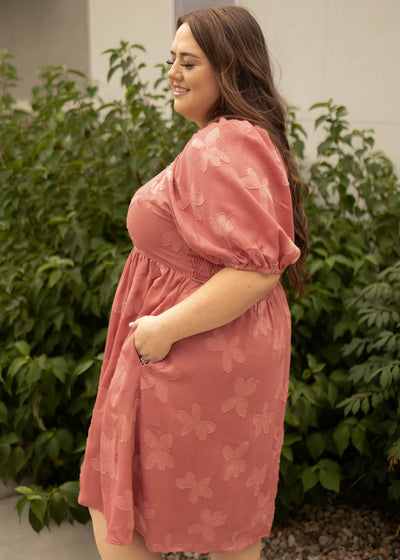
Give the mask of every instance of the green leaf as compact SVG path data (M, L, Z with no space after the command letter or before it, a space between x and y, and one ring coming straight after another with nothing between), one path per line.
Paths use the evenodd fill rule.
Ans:
M0 402L0 423L7 424L8 418L8 411L6 405L2 402Z
M82 506L78 504L77 507L70 506L70 513L74 519L78 522L82 524L86 524L90 519L90 514L88 508Z
M117 65L112 67L111 67L109 71L108 70L107 78L107 82L110 82L111 79L114 74L121 66L122 65Z
M356 415L360 408L360 399L358 398L356 399L355 399L352 405L351 410L353 415Z
M52 365L52 372L53 370L55 376L63 383L66 381L67 365L65 358L58 356L53 360Z
M33 502L30 503L29 516L29 521L31 526L34 530L35 532L39 533L44 527L44 522L38 518L36 514L34 509L32 508L32 504ZM40 506L35 506L35 508L38 512L40 515L41 511L41 506L39 505Z
M53 436L48 442L46 448L47 448L47 452L50 458L53 462L54 463L56 462L59 456L60 450L60 443L56 436L54 434Z
M361 409L365 416L366 415L367 415L369 411L370 407L369 398L367 397L368 398L364 398L361 402Z
M356 449L358 450L361 455L365 452L367 443L365 431L359 425L355 427L354 427L351 432L351 440Z
M286 407L285 418L285 423L293 427L297 427L300 426L300 422L298 418L294 415L289 406Z
M56 437L60 444L61 449L65 451L70 453L73 452L74 444L74 439L70 431L67 430L62 428L62 429L57 430L55 436Z
M55 270L54 270L50 273L48 283L49 288L53 288L62 277L62 273L61 270L57 269Z
M313 128L317 129L320 125L322 123L326 121L327 120L327 116L326 115L322 115L316 119L315 122L315 127Z
M342 456L349 444L350 438L350 428L348 424L341 424L333 433L333 438L337 447L340 456Z
M309 110L313 110L317 108L329 108L333 100L331 100L327 102L319 102L312 105Z
M17 433L13 432L9 432L0 437L0 444L14 444L19 442L20 438Z
M9 463L9 467L14 474L19 473L26 464L26 456L25 451L22 447L18 446L13 448L10 458Z
M85 372L86 371L94 364L94 360L86 360L84 361L79 363L75 369L73 373L74 376L78 376Z
M59 526L64 520L67 516L69 508L66 500L64 496L59 492L57 491L51 495L49 502L49 507L50 515Z
M62 484L59 488L59 490L67 500L68 504L72 507L77 507L78 503L79 487L79 483L76 481L69 481Z
M302 441L302 438L300 434L294 434L296 433L289 434L291 433L285 433L284 440L284 445L289 446L290 446L297 442Z
M294 457L292 449L290 447L283 445L282 448L282 456L286 458L288 461L292 463L294 459Z
M22 355L26 357L30 355L30 348L29 344L25 341L18 341L14 343L17 349Z
M14 507L14 508L17 512L20 520L21 520L22 514L25 507L28 502L29 504L27 497L25 496L19 499Z
M304 492L307 492L317 484L319 480L319 475L317 471L312 467L306 467L302 472L301 477L304 490Z
M383 389L386 389L391 384L392 380L392 372L387 368L385 368L382 372L380 378L380 384Z
M0 444L0 465L5 465L9 459L11 453L11 449L10 445L6 444Z
M15 490L20 493L26 495L33 495L34 491L32 488L25 486L18 486Z
M339 493L340 491L340 475L334 471L326 470L319 470L319 479L322 486L327 489Z
M307 437L307 447L315 461L323 452L325 448L325 435L320 432L315 432L317 433L313 433Z
M341 475L340 466L335 462L329 459L323 459L318 463L319 469L318 473L319 475L319 480L322 486L328 490L331 490L339 494L340 489L340 485Z
M20 369L28 363L26 358L20 357L18 357L13 360L10 365L8 370L8 374L12 377L13 377L18 373Z
M39 516L43 516L44 519L44 515L47 508L47 501L45 497L45 496L40 493L41 489L39 487L38 490L31 495L26 496L26 497L30 504L35 504L34 509L33 507L35 515L39 518ZM36 510L39 513L37 514L36 514Z
M332 143L331 139L328 139L319 144L317 151L318 155L324 155L328 153L332 148Z

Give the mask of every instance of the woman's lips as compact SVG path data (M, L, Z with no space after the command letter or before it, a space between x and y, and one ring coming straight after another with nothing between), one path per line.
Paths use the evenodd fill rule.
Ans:
M175 97L179 97L184 95L188 93L191 90L178 86L174 86L173 89L173 93Z

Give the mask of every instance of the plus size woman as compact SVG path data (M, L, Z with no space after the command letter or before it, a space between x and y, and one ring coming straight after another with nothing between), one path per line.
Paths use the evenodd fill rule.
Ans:
M142 559L155 560L171 550L211 553L212 558L257 560L262 537L269 535L274 513L290 362L290 314L280 278L287 269L293 288L301 290L306 244L306 221L302 207L302 187L287 143L283 105L273 83L267 50L261 28L247 10L235 6L194 11L179 18L170 56L168 77L174 94L174 109L200 127L175 160L133 196L126 221L133 245L116 292L111 314L103 366L81 474L80 503L90 508L97 545L103 560Z

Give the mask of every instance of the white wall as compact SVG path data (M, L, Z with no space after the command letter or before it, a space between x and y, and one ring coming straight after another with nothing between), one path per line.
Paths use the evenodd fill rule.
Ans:
M382 149L393 161L400 174L400 0L238 0L238 4L251 8L262 27L275 62L276 74L280 89L290 104L298 106L300 119L309 133L308 147L312 150L316 142L313 127L314 114L307 110L313 103L333 98L336 103L345 105L350 111L349 119L355 128L374 128L377 149ZM62 64L88 72L101 85L100 93L107 102L121 96L121 90L116 78L107 86L108 57L101 54L105 49L117 47L121 40L143 44L149 53L143 57L149 68L143 75L143 79L153 82L159 74L152 69L154 64L166 61L174 32L174 0L69 0L37 0L34 4L21 0L0 0L0 48L9 48L16 56L15 61L24 80L16 92L21 100L28 98L34 77L34 68L47 64Z
M101 87L100 93L105 100L110 101L120 97L121 91L116 77L107 86L106 81L109 56L100 54L107 49L118 47L121 40L127 41L131 44L137 43L143 45L148 53L139 59L148 65L148 70L142 72L143 78L153 83L155 79L159 77L159 73L152 70L155 64L165 62L168 58L174 26L174 13L172 0L150 0L144 1L132 0L88 0L89 8L90 66L92 77L98 82Z
M278 81L282 92L290 104L300 107L299 116L310 136L310 147L316 140L313 134L313 112L309 113L308 109L313 103L333 98L335 103L345 105L350 113L348 119L355 128L371 128L375 130L376 148L384 151L395 162L396 170L400 172L400 0L239 0L239 4L252 10L263 28L270 50L279 66L276 64Z
M309 153L313 152L317 139L313 132L314 112L309 114L308 109L313 103L333 98L336 103L345 105L350 112L348 119L355 128L374 128L377 148L384 151L394 162L400 173L400 0L239 0L238 4L251 9L263 28L274 62L279 88L289 103L299 108L298 116L309 134ZM89 14L90 66L92 76L103 85L101 91L105 99L110 100L121 94L116 79L109 87L104 86L109 59L101 54L105 49L118 46L121 39L145 45L148 55L144 58L150 69L143 77L152 81L159 75L151 71L151 67L167 58L174 31L174 0L88 0Z

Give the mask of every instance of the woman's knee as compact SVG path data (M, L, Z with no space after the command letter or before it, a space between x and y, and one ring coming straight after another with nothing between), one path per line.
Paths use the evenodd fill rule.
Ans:
M123 546L110 544L105 541L107 533L107 526L105 517L99 510L89 509L92 520L94 536L98 550L102 560L162 560L162 553L157 553L149 551L147 547L143 536L138 531L134 530L131 545Z

